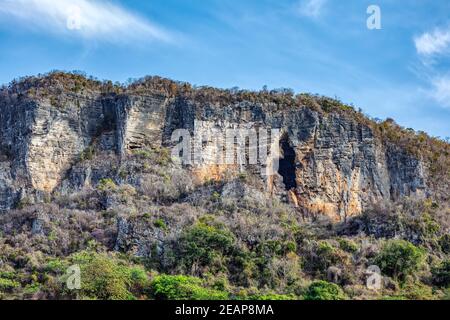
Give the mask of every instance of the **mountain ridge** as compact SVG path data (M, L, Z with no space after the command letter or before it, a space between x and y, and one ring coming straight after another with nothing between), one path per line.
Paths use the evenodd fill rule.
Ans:
M45 76L24 79L0 90L0 299L401 299L442 299L448 297L448 268L450 264L449 143L401 128L392 120L377 122L334 99L304 94L296 95L287 90L257 92L200 88L156 77L142 79L126 87L88 79L82 75L54 72ZM236 164L210 162L222 148L227 129L259 132L256 142L261 142L261 130L280 129L280 137L276 141L281 153L278 169L271 175L264 174L267 163L246 161ZM190 134L197 132L204 138L192 144L201 150L199 163L183 164L171 155L178 141L171 136L179 129ZM81 287L73 291L66 281L74 268L80 268ZM372 288L367 281L374 275L374 264L380 269L379 288ZM251 150L251 143L233 138L232 146Z
M420 190L421 196L444 195L440 189L445 190L446 175L445 168L448 163L449 144L421 133L403 129L389 119L378 123L368 118L352 107L333 99L305 94L294 95L291 90L264 90L259 92L215 89L207 87L193 88L189 84L156 77L147 77L132 83L125 87L106 81L102 82L77 74L54 72L45 76L25 78L1 90L2 117L0 117L3 154L16 154L15 160L9 164L16 182L23 181L39 192L52 193L85 150L91 148L95 139L105 139L100 147L121 154L145 147L166 147L170 145L170 133L179 128L194 130L195 121L226 121L225 127L250 122L252 126L281 127L288 136L287 147L297 149L294 166L310 166L310 172L297 170L293 179L306 182L301 186L300 195L293 192L283 195L299 206L305 196L313 199L302 204L313 211L333 215L339 220L347 216L361 213L366 204L387 197L393 200ZM0 201L7 210L25 197L22 189L16 191L16 195ZM357 166L370 165L367 181L352 191L359 182L361 171L355 171L355 160ZM219 179L222 171L227 170L226 165L194 169L200 177L210 170L219 172ZM319 157L327 160L320 162L322 170L335 172L325 177L313 167ZM266 188L276 192L284 187L276 181ZM378 189L366 199L360 199L363 190ZM328 184L318 185L321 179L334 181ZM317 185L311 195L307 185ZM293 123L287 114L298 117ZM384 169L375 168L375 159ZM341 189L339 193L331 192L333 188ZM61 139L68 144L61 147ZM53 144L50 148L44 148L48 143ZM362 150L369 145L372 150ZM340 149L339 143L346 144Z

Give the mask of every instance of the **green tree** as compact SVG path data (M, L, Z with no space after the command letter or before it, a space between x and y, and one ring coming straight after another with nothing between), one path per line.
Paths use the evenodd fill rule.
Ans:
M161 275L155 277L152 282L150 287L152 295L155 299L164 300L223 300L228 299L228 293L222 291L206 288L203 285L203 281L199 278L180 275L173 276L171 275Z
M73 258L73 263L79 264L81 271L81 281L82 287L80 291L81 298L86 299L115 300L131 300L136 299L136 296L142 295L145 288L148 287L148 278L146 273L142 267L132 266L128 265L123 261L109 255L87 252L82 252L77 254Z
M185 266L189 269L194 264L202 266L207 266L211 265L214 259L219 256L229 254L233 247L235 240L234 235L223 227L219 225L214 225L204 222L200 222L195 225L184 232L179 242L181 253Z
M449 287L450 285L450 259L446 259L448 260L443 261L440 265L434 268L432 268L433 282L436 285L442 287Z
M403 279L408 275L410 275L419 270L425 258L425 254L424 250L415 246L409 242L402 240L389 240L382 248L381 252L375 257L374 263L379 266L384 273L388 275L399 279Z
M315 281L308 287L307 291L304 296L304 300L345 300L347 297L339 286L335 284L324 281Z

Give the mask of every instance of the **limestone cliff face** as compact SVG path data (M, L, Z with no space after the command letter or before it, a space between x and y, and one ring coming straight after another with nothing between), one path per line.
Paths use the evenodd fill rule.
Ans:
M395 200L403 196L422 196L426 190L426 176L423 164L404 150L393 145L383 145L379 139L375 138L370 128L359 123L351 118L336 114L321 114L303 106L293 110L277 110L276 106L253 104L245 102L233 105L204 106L195 102L178 107L188 111L181 122L193 131L193 119L213 122L218 129L222 127L246 128L253 127L280 128L282 135L280 146L284 159L281 160L279 174L266 180L267 191L287 199L297 206L315 213L325 214L336 220L342 220L350 216L360 214L368 205L384 199ZM290 149L293 156L286 162ZM283 170L290 165L293 170ZM209 166L205 172L213 172ZM255 169L248 166L250 170Z
M359 214L370 204L385 199L394 200L404 196L420 196L428 192L426 168L422 162L401 148L391 144L385 144L373 134L372 130L351 117L336 113L325 114L303 106L287 109L273 103L257 103L246 101L231 103L205 103L195 98L182 96L151 93L140 94L126 91L119 94L92 90L86 93L61 92L47 97L36 97L4 91L0 99L0 211L11 209L26 198L41 201L63 185L71 185L69 180L74 178L71 169L86 151L93 147L115 153L118 159L128 152L148 147L152 148L171 145L170 138L173 130L183 128L193 131L198 122L203 121L216 129L233 128L278 128L282 131L280 145L284 157L280 163L279 173L271 177L262 176L260 166L212 166L207 163L188 168L201 179L220 178L222 173L227 170L238 171L244 169L262 177L266 186L267 196L276 196L291 202L301 210L327 215L336 220ZM208 158L208 152L203 156Z
M24 194L33 193L39 196L53 191L63 179L66 173L83 152L109 123L113 124L112 115L113 109L108 107L104 100L95 95L87 96L79 96L68 94L61 94L56 102L49 99L32 100L25 97L14 97L1 103L0 127L1 147L3 155L3 165L11 170L3 172L3 184L5 189L10 191L1 199L2 209L9 209L16 198L23 198Z

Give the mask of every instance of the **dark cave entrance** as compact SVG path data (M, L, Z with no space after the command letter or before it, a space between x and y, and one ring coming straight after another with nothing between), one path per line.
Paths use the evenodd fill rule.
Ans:
M295 170L296 172L295 159L296 157L294 149L291 146L287 135L284 135L280 140L280 145L281 157L279 163L279 168L278 173L282 176L284 185L285 185L286 190L296 189L297 185L296 180L296 175Z

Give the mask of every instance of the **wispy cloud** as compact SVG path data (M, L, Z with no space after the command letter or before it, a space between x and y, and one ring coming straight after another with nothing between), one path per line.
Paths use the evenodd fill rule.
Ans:
M86 39L113 42L129 42L139 40L171 41L171 35L162 28L157 26L146 19L116 4L101 0L0 0L0 18L5 21L20 23L20 26L27 27L44 32L67 36L78 36Z
M326 4L327 0L301 0L298 4L298 13L301 15L313 18L316 18L320 16L323 11L324 7Z
M437 28L431 32L426 32L419 36L414 39L415 44L417 52L421 55L426 56L430 56L444 54L450 52L450 28L444 29Z
M432 79L432 90L428 92L431 94L432 98L436 100L441 106L446 108L450 108L450 76L440 76Z
M431 31L426 32L414 38L415 47L422 64L421 70L418 75L428 83L428 87L424 92L442 107L445 108L450 108L450 76L446 67L446 62L450 56L450 27L444 28L436 28Z

